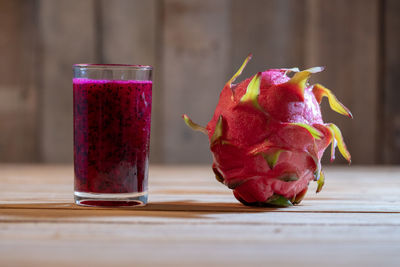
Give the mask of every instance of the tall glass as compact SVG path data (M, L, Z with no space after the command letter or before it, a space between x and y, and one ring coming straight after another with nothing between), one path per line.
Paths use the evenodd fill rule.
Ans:
M73 68L74 157L74 195L76 204L88 206L122 206L145 205L147 201L149 144L151 117L152 89L152 66L134 65L125 65L75 64Z

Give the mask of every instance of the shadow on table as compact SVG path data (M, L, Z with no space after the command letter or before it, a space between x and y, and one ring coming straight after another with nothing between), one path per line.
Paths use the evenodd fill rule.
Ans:
M246 207L239 203L229 203L207 202L208 203L189 201L176 201L172 202L153 202L143 207L104 208L94 207L83 207L70 203L46 203L14 204L0 204L0 218L4 216L11 216L15 221L17 217L45 218L50 218L87 217L154 217L177 218L207 218L207 215L230 213L255 213L276 211L277 209L273 208L257 207Z

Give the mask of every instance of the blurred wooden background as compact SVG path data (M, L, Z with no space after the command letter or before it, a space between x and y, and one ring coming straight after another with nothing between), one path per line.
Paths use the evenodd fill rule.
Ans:
M396 81L400 78L400 0L254 0L250 1L238 0L150 0L144 1L134 0L0 0L0 162L72 162L72 106L71 65L75 63L116 63L149 64L155 66L151 159L152 163L203 163L211 161L207 139L203 135L188 129L181 120L181 113L188 113L197 123L206 124L211 117L221 89L250 51L255 55L242 77L273 67L297 67L304 68L319 65L327 66L325 72L313 78L334 91L336 95L353 113L355 118L350 120L336 114L323 102L324 119L340 125L355 164L400 164L400 103L400 92Z

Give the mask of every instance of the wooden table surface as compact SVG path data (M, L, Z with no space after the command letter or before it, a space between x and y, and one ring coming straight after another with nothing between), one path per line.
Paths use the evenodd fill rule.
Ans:
M208 166L188 167L174 166L170 167L154 166L150 167L150 203L147 207L118 209L104 208L84 208L73 205L73 166L21 165L0 165L0 266L117 266L121 265L140 266L158 265L175 266L318 266L400 266L400 167L345 167L325 169L327 182L323 191L315 195L315 182L300 206L279 209L265 208L251 208L243 206L236 201L229 190L217 182Z

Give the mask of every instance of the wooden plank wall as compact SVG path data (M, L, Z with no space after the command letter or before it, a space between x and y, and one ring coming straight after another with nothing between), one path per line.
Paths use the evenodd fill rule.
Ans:
M163 2L163 17L162 62L161 69L162 73L163 107L163 115L162 124L165 132L162 137L164 150L165 163L190 162L208 162L212 159L209 151L207 138L198 132L188 131L187 126L182 123L181 117L183 113L189 114L198 122L204 125L210 120L218 100L219 90L225 82L228 72L230 41L229 16L228 1L215 1L211 0L201 1L193 0L187 1L172 0Z
M251 1L233 0L148 0L83 1L73 0L0 0L0 162L72 162L72 109L71 64L80 62L149 64L155 66L151 158L152 163L207 163L211 160L206 137L186 128L180 116L187 112L197 123L206 124L211 117L221 89L249 52L255 54L243 76L272 67L308 67L322 64L328 68L313 79L332 89L340 100L352 110L355 118L351 120L341 117L330 110L325 102L322 106L325 120L334 122L340 126L353 157L353 164L400 163L400 111L396 101L400 98L396 84L399 71L399 3L395 0L296 0L255 0Z
M37 19L35 15L35 3L21 0L15 1L0 1L0 161L15 161L26 162L38 160L39 149L38 138L38 127L39 123L38 112L39 108L38 103L39 99L36 85L36 81L38 72L36 68L37 60L38 56L36 52L37 48L36 44L38 37L38 30L35 26Z
M41 120L39 140L40 144L41 160L48 162L63 162L72 160L72 93L71 86L72 64L78 62L92 62L96 61L96 35L94 1L64 0L59 1L45 0L40 0L38 3L40 38L40 44L41 48L40 55L40 91L41 103L39 111Z
M400 1L394 0L386 0L382 8L385 15L382 19L383 43L381 54L383 61L381 67L381 86L384 88L383 93L383 102L382 106L383 112L380 126L382 130L379 131L383 140L382 158L385 163L398 164L400 163L400 107L399 103L400 99L400 87L397 79L400 79L400 15Z
M350 0L320 1L312 0L308 2L309 19L307 27L306 62L307 66L322 65L326 66L326 70L314 79L332 89L336 95L353 113L355 119L351 120L332 111L327 103L323 103L323 112L325 121L330 121L340 126L353 159L354 163L372 164L380 161L377 157L378 143L376 133L378 126L378 120L377 116L379 99L378 94L378 86L379 64L378 57L379 35L378 28L379 8L378 1L372 0ZM344 163L344 158L339 156L337 160ZM327 152L326 158L330 157Z

